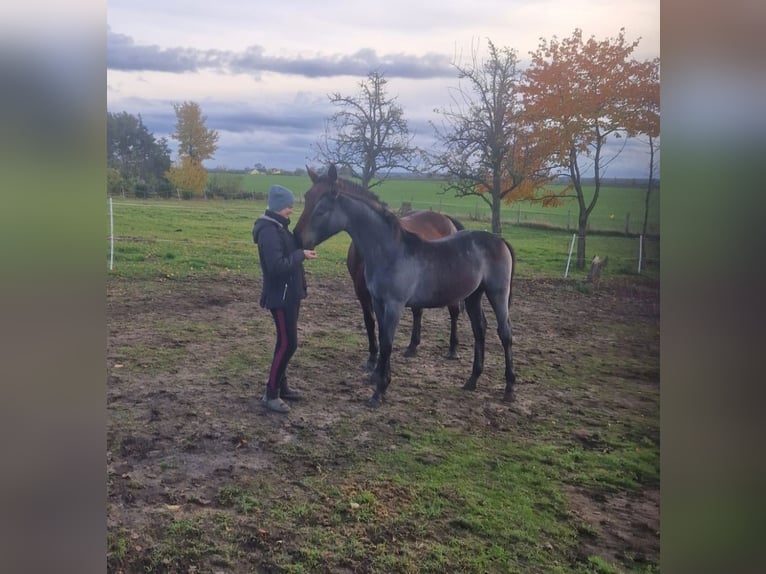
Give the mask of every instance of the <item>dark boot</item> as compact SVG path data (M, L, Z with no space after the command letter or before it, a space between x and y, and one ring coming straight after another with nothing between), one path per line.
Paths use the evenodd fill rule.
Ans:
M280 383L279 392L279 397L284 400L297 401L303 399L302 395L299 391L289 388L286 377L285 379L284 377Z

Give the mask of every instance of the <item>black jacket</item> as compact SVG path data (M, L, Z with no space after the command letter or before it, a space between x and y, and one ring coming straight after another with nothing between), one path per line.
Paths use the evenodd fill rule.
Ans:
M263 278L263 287L260 299L260 306L270 309L297 305L306 296L307 290L303 262L305 258L303 250L299 248L296 240L288 228L289 220L267 209L265 215L256 219L253 229L253 240L258 246L261 267Z

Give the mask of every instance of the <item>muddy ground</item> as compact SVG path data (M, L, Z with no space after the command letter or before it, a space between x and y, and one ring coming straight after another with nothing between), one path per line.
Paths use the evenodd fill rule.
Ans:
M342 468L349 456L394 447L401 426L423 431L437 426L518 439L546 435L550 439L598 449L604 427L613 423L657 446L659 442L659 286L613 279L604 280L596 293L582 292L572 281L517 279L512 308L515 365L518 379L515 404L502 403L502 356L490 311L486 368L474 393L459 389L470 371L472 339L467 315L460 319L460 361L447 361L448 319L446 308L424 312L423 339L417 359L405 359L400 354L409 340L410 314L404 315L396 336L392 381L384 406L373 411L365 404L371 393L360 367L367 355L362 317L348 279L310 279L309 296L301 310L300 347L287 374L306 397L286 416L264 411L259 403L275 339L270 315L258 307L259 278L230 277L147 281L110 278L108 286L108 383L107 522L110 535L109 571L138 571L146 566L170 514L204 512L218 505L221 489L254 474L276 485L325 468ZM615 494L564 486L570 514L585 524L579 552L618 564L659 564L659 484ZM273 571L257 546L244 549L248 566L207 558L192 571Z

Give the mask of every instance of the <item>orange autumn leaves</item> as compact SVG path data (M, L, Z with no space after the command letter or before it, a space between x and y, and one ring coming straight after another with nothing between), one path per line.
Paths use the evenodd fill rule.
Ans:
M584 41L581 30L576 29L571 37L560 40L555 37L549 41L541 39L538 49L530 54L531 60L523 74L518 89L522 111L514 117L514 141L509 145L502 187L510 191L502 197L506 203L522 200L540 201L544 205L555 205L571 190L570 186L556 194L547 189L552 168L563 168L571 177L573 185L579 184L580 172L578 157L588 156L593 162L597 177L604 161L603 146L609 138L634 137L640 135L659 137L660 110L659 58L643 61L632 58L640 40L628 42L622 29L617 37L599 41L592 37Z
M583 41L581 30L576 29L570 38L563 39L541 40L538 49L532 53L531 64L525 74L525 81L522 89L527 116L536 129L544 131L550 143L554 164L569 168L574 154L596 154L607 137L635 136L641 134L656 136L659 132L659 58L641 62L631 57L640 41L626 42L623 28L617 37L599 41L592 37Z

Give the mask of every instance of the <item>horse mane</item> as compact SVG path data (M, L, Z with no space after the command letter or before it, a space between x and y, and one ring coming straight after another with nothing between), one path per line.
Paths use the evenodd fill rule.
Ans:
M402 227L398 217L376 194L366 189L356 182L339 177L336 182L339 191L344 194L362 201L382 216L387 223L397 236L407 241L413 238L418 239L416 235L406 230Z

